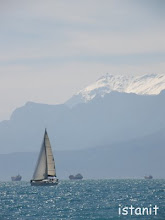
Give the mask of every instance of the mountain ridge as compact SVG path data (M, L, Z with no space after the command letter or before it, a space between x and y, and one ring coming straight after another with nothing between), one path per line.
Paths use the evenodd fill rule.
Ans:
M22 107L15 110L10 120L0 122L0 129L1 152L30 151L36 151L40 146L42 140L45 127L48 129L48 132L53 145L58 150L82 149L104 145L110 145L117 142L127 141L133 138L138 138L155 132L165 127L165 121L164 117L165 107L165 92L162 92L158 95L143 96L131 93L122 93L114 91L102 97L96 97L89 102L80 104L72 108L70 108L63 104L61 105L50 105L33 103L29 103Z
M127 93L133 93L141 95L156 95L160 93L161 91L165 89L165 75L163 74L147 74L139 76L127 75L118 75L108 74L108 73L101 77L95 82L89 85L72 96L66 103L69 107L72 107L80 103L86 103L92 100L93 98L98 97L103 97L108 93L115 91Z

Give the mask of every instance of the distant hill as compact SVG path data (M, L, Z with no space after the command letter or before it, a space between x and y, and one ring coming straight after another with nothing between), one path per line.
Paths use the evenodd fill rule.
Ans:
M164 141L165 143L165 131L157 133L154 135L143 137L145 138L136 139L126 142L104 146L100 146L96 148L87 149L81 150L59 151L55 151L54 153L56 165L57 175L59 179L68 179L69 175L74 174L81 173L85 179L93 179L116 178L142 178L146 175L152 174L154 178L165 178L165 171L164 173L165 162L164 158L165 152ZM6 180L10 180L11 176L16 175L19 173L21 174L24 180L30 180L33 174L39 152L39 148L37 152L24 152L20 153L0 154L0 181Z
M1 145L0 149L0 153L21 152L25 152L29 151L33 152L38 150L42 141L44 130L46 126L52 145L53 149L60 150L74 150L97 147L107 146L132 140L142 138L147 135L154 134L160 131L164 131L165 125L165 92L163 91L158 95L140 95L129 93L112 92L102 97L96 97L87 103L79 104L72 108L70 108L65 105L52 105L40 104L29 102L24 106L15 110L9 121L2 121L0 124L0 141ZM154 142L160 142L156 138ZM164 138L161 144L165 143Z

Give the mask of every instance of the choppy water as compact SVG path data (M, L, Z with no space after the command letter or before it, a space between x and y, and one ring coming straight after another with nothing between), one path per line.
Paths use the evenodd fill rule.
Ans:
M86 219L149 219L161 219L165 220L165 180L85 180L81 181L60 181L59 186L47 187L33 187L27 182L0 182L0 220L7 219L13 220L18 219L28 220L39 219L39 220L46 219L73 219L77 220ZM119 204L126 206L130 206L131 204L136 207L148 207L150 204L159 206L158 215L146 216L119 216L118 212Z

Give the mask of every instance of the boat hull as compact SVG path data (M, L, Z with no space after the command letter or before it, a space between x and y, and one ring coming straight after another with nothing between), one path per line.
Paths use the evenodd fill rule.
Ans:
M54 181L30 181L31 186L53 186L58 185L58 180Z

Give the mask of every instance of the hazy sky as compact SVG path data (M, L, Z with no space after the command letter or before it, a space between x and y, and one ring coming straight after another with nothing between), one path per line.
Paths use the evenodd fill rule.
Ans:
M121 74L165 73L165 0L85 0L81 1L73 0L0 0L0 98L1 102L0 115L0 120L8 119L14 109L25 104L27 101L31 101L52 104L63 103L68 99L76 92L106 73Z

